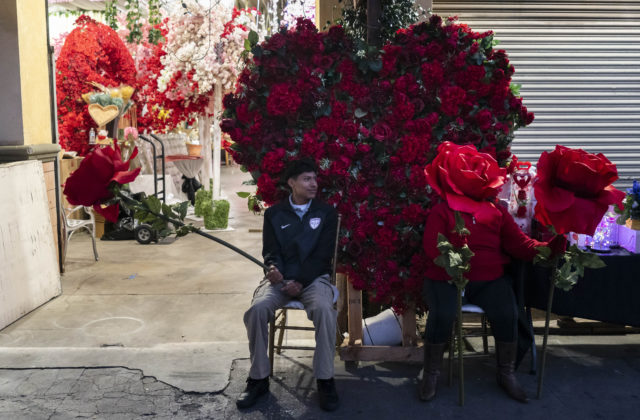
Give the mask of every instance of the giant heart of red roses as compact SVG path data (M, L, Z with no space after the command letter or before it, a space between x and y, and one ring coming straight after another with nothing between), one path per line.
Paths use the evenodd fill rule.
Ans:
M299 20L294 30L283 29L252 49L252 57L239 79L236 91L224 98L225 113L221 128L233 139L232 156L257 181L257 197L269 205L288 195L280 178L287 161L310 155L319 163L321 198L336 206L343 217L340 239L340 264L355 287L368 290L375 300L392 303L400 309L417 298L423 281L422 233L430 201L424 169L434 156L438 144L447 141L472 144L504 164L511 155L509 148L513 131L532 122L533 116L511 90L511 76L514 70L503 50L493 50L492 33L477 33L450 18L445 21L434 15L428 21L398 32L393 40L379 52L372 53L348 38L339 26L320 34L309 20Z
M80 95L94 89L87 82L96 82L109 87L121 85L136 86L136 73L135 64L131 55L122 41L113 29L82 14L76 21L76 27L67 37L56 62L56 93L58 117L59 122L58 126L60 145L66 150L74 150L84 155L90 151L89 140L89 130L95 126Z

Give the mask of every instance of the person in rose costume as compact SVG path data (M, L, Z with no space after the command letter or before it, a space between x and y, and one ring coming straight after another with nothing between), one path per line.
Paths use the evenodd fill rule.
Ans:
M295 298L302 302L308 317L314 323L316 344L313 361L313 368L317 383L320 407L327 411L334 411L339 403L333 377L337 311L334 307L334 290L330 281L338 218L335 208L315 198L318 190L316 163L309 159L299 159L291 162L286 169L284 178L291 192L287 198L266 210L264 217L263 238L263 255L265 265L269 267L263 280L255 291L251 305L244 315L244 321L248 334L251 364L246 388L237 399L236 404L240 409L253 406L259 397L268 392L270 367L267 351L268 321L274 317L275 310Z
M504 206L497 204L496 197L505 180L506 170L500 167L491 155L478 152L473 145L462 146L446 142L439 146L437 156L425 169L428 183L439 196L439 200L433 205L426 221L423 245L427 257L423 296L429 312L425 331L424 362L424 374L419 387L419 398L426 402L435 398L437 381L442 364L444 348L451 332L457 313L457 290L444 269L436 265L433 260L441 254L436 245L438 234L442 233L454 246L462 246L466 243L474 254L470 262L471 269L465 274L469 281L465 289L465 300L481 307L488 318L495 338L497 358L497 381L510 397L521 402L528 402L526 394L515 377L515 372L518 309L510 280L505 274L503 267L513 257L524 260L532 260L537 253L536 247L549 245L554 252L563 252L567 240L562 236L558 236L549 243L536 241L522 232ZM453 233L455 222L454 210L460 213L470 234L465 238Z

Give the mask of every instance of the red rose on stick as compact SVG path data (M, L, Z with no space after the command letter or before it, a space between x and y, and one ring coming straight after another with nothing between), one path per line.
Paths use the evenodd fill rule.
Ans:
M580 149L571 149L558 144L552 153L543 152L538 163L538 177L534 187L537 203L535 209L535 218L545 226L553 225L559 235L570 231L592 235L609 205L614 204L620 204L625 194L611 185L618 177L616 166L612 163L602 154L592 154Z
M434 160L424 169L429 184L447 203L451 209L473 214L479 222L490 224L495 217L499 217L500 213L487 199L496 197L505 180L506 169L499 167L497 162L491 155L478 152L474 146L468 145L461 146L448 142L444 142L438 148L438 153Z
M117 222L119 207L117 203L104 208L100 205L113 197L113 192L109 189L113 181L122 185L133 181L138 175L141 168L129 170L129 161L137 155L137 147L133 152L129 160L124 162L121 156L120 150L117 145L113 148L107 147L96 149L83 159L78 169L71 174L67 180L63 191L71 205L93 206L94 210L102 215L111 222Z

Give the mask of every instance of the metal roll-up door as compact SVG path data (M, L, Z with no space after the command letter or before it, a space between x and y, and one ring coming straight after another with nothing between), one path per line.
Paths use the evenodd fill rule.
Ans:
M457 15L460 21L468 24L476 31L493 30L500 43L497 48L505 49L516 70L512 81L521 85L521 92L525 105L535 113L535 120L529 127L517 130L512 150L520 159L536 162L541 152L553 150L556 144L583 149L593 153L602 152L618 166L620 179L616 184L620 189L631 185L633 179L640 179L640 1L440 1L434 0L433 12L443 17Z

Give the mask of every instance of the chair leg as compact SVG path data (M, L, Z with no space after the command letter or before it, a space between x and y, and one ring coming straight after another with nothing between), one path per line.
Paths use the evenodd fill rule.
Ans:
M96 245L95 233L94 231L90 231L91 235L93 250L95 261L99 261L97 260L99 259Z
M454 327L451 333L449 341L449 346L448 369L448 386L451 386L453 381L453 367L455 351L455 334L457 319L454 323Z
M269 334L268 351L268 355L270 363L270 376L273 376L274 364L274 351L275 329L275 317L274 320L269 321Z
M284 332L286 327L287 321L287 309L282 308L282 314L281 319L278 326L279 332L277 353L281 355L281 348L283 341Z
M482 328L482 332L483 350L485 355L489 354L488 345L488 336L487 319L485 314L482 314L481 319Z

